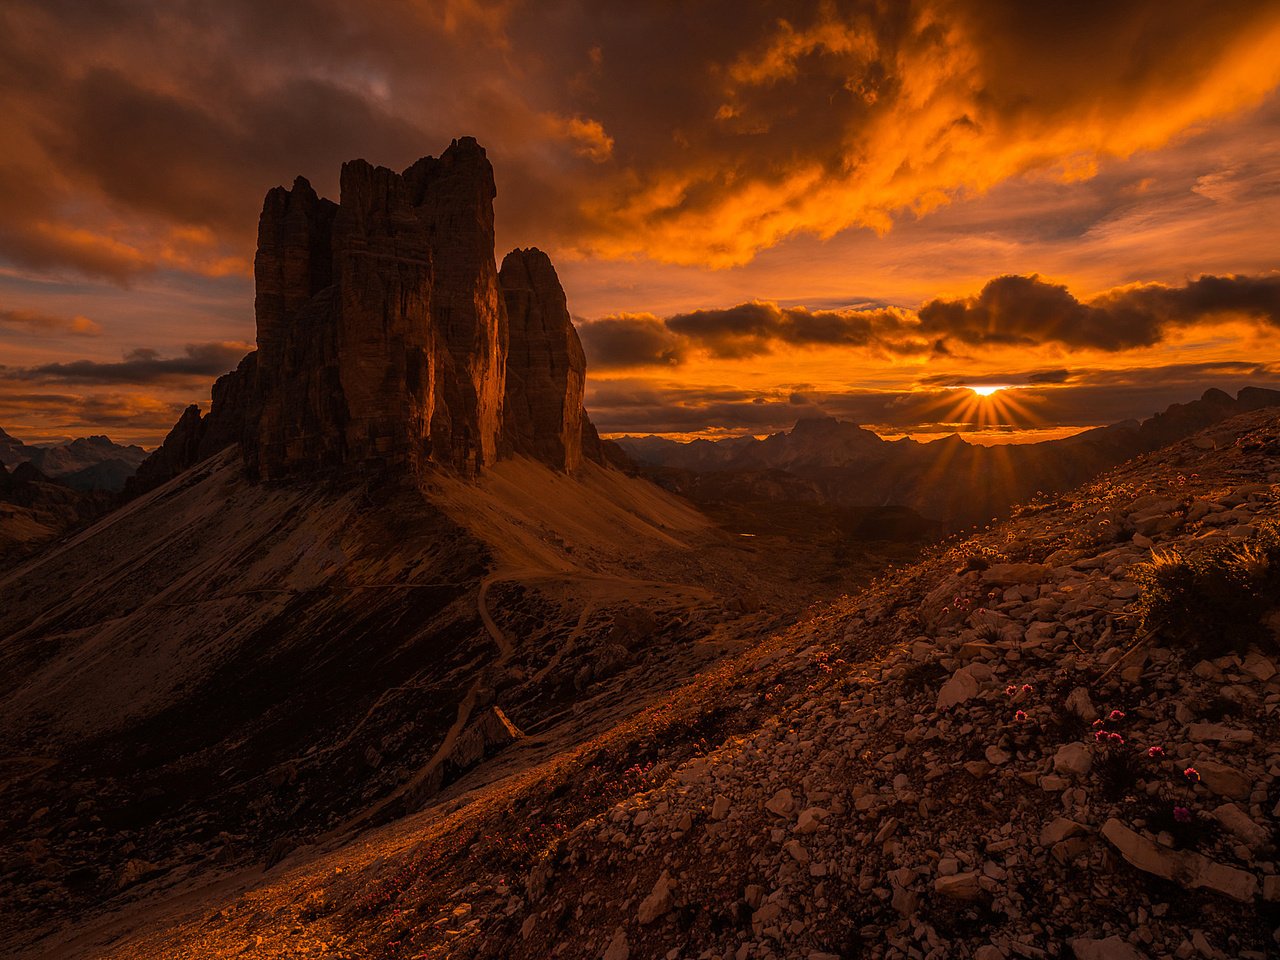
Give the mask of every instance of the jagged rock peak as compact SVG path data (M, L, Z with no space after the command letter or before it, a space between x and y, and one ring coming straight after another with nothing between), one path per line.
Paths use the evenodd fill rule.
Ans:
M257 259L259 348L254 410L244 439L250 473L269 478L333 467L362 470L421 466L431 461L471 472L496 459L505 366L506 326L493 252L493 172L481 146L464 137L438 158L422 158L401 174L357 159L342 165L339 205L318 199L303 180L292 191L268 193L259 234L266 246Z
M499 278L509 323L510 346L507 361L504 433L513 450L570 471L581 465L583 458L583 430L587 420L583 405L585 382L585 355L567 307L567 299L550 258L538 248L514 249L503 258Z
M339 203L321 198L304 177L267 192L260 218L255 268L257 352L216 386L210 415L186 412L133 492L149 488L209 455L209 445L240 442L249 476L267 480L320 472L377 473L442 465L473 474L506 452L518 452L570 471L587 457L603 461L603 447L582 408L585 362L555 270L540 250L515 251L502 286L494 256L494 174L484 150L472 137L454 140L440 157L423 157L401 173L357 159L341 166ZM508 303L518 310L514 376L508 376Z

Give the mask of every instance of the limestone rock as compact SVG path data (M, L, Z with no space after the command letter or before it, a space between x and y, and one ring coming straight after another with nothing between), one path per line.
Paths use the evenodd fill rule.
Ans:
M586 361L558 279L548 256L535 249L512 251L500 276L494 257L494 176L484 150L472 138L461 138L438 158L424 157L401 173L356 159L342 166L340 203L320 198L304 178L268 192L260 215L255 268L257 351L215 386L209 415L190 408L129 490L136 496L232 443L241 443L248 476L267 480L335 472L364 475L444 465L472 475L507 451L526 454L562 470L573 470L585 459L611 461L610 444L601 443L582 406ZM508 330L508 303L515 314L515 332Z
M1222 827L1232 834L1252 850L1260 849L1270 842L1270 831L1252 819L1234 803L1225 803L1212 811L1212 815Z
M982 664L971 664L957 670L948 681L944 683L939 691L936 706L939 711L946 710L952 707L966 702L976 696L981 691L982 683L980 676L990 676L990 669Z
M795 807L795 802L790 789L783 788L775 793L765 804L766 809L778 816L788 816Z
M1058 749L1053 759L1053 765L1056 772L1074 776L1085 776L1092 767L1092 758L1087 746L1082 743L1077 742L1064 745Z
M979 880L979 874L973 871L969 871L948 876L942 876L937 878L934 883L934 890L946 898L958 900L975 900L981 898L982 890Z
M1137 949L1118 936L1112 936L1104 939L1080 938L1069 941L1075 960L1147 960L1147 955Z
M651 923L666 914L672 908L672 896L675 885L668 871L664 870L657 880L651 892L639 905L638 920L642 925Z
M578 334L570 318L566 297L550 258L537 248L512 250L503 260L498 276L508 318L509 340L504 408L504 435L513 450L565 470L575 470L583 460L585 358Z
M617 928L603 955L603 960L629 960L630 954L630 946L624 929Z
M1167 880L1178 882L1191 889L1206 888L1243 902L1251 901L1258 892L1258 880L1253 874L1213 861L1195 852L1169 850L1135 832L1113 817L1102 827L1102 834L1132 866Z
M1201 760L1194 764L1205 787L1218 796L1239 800L1247 799L1251 793L1253 784L1250 778L1228 764L1210 760Z

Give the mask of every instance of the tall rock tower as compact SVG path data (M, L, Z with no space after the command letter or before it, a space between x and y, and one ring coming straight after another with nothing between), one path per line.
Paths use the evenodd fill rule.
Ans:
M217 383L208 415L189 409L145 468L134 491L150 488L238 439L249 476L260 479L416 471L435 465L474 475L507 453L536 458L559 470L574 471L587 459L603 460L600 442L582 407L586 361L550 258L536 249L512 251L499 274L494 255L494 173L483 149L472 138L460 138L438 158L422 157L401 174L357 159L342 165L339 203L319 197L305 178L268 192L261 212L255 261L257 350Z
M380 469L401 464L419 466L431 460L472 473L496 459L505 371L506 325L493 250L493 172L482 148L471 138L454 141L441 158L422 158L402 174L358 160L343 165L339 204L317 198L305 179L268 193L259 225L259 251L255 261L258 359L251 419L245 434L246 461L252 474L269 479L326 467Z
M504 257L499 275L509 326L504 434L512 450L570 471L580 467L583 457L585 358L578 334L571 321L565 293L549 257L536 248L514 250Z

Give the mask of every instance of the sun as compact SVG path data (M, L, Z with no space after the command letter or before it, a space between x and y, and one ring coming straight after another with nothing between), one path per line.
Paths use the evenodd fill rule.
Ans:
M980 385L978 386L970 386L967 388L979 396L984 397L988 397L1002 390L1007 389L1006 385Z

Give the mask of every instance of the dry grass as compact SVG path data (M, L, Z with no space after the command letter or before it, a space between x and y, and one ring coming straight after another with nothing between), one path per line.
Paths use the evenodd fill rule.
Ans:
M1233 650L1241 653L1252 643L1269 652L1278 650L1277 638L1264 622L1280 597L1280 525L1273 521L1263 525L1255 541L1226 545L1192 553L1171 549L1158 553L1135 573L1142 590L1139 602L1140 630L1152 632L1164 641L1203 656L1218 656Z

